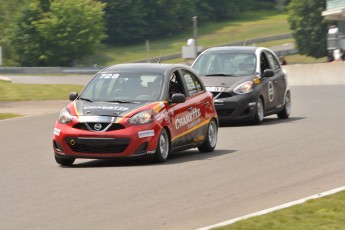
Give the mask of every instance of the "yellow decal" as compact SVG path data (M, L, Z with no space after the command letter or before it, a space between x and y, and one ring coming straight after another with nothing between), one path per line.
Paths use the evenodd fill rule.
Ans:
M174 137L172 140L173 141L178 138L187 134L203 126L208 124L210 122L211 118L201 123L186 131Z
M74 100L73 103L76 115L79 120L79 115L76 104L76 100Z
M255 84L259 84L261 82L260 79L261 78L255 77L257 78L253 79L253 81Z
M164 108L165 108L165 102L163 101L161 102L155 102L158 103L157 105L153 107L154 112L158 113L159 112Z
M162 107L162 102L156 102L146 105L143 106L138 108L123 115L122 116L122 117L118 119L113 123L118 123L124 119L127 115L131 113L135 114L136 112L136 111L140 110L145 107L148 106L152 105L157 104L157 105L153 107L154 112L156 113L163 109L165 107Z

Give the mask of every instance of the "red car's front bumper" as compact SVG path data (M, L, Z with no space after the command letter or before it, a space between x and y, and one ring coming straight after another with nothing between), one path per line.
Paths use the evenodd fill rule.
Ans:
M53 146L56 156L63 158L63 157L82 158L109 158L122 157L135 156L155 153L160 131L160 127L154 124L154 122L149 124L136 126L134 125L115 130L103 132L94 132L87 130L83 130L72 127L69 125L64 125L57 122L56 123L54 131Z

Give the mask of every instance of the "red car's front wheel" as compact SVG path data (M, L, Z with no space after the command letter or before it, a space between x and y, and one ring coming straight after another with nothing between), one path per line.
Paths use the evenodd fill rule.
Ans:
M200 152L211 152L215 149L217 141L217 135L218 129L216 121L213 119L209 122L208 128L205 142L201 145L198 148Z
M166 129L163 129L160 134L158 142L155 156L155 160L158 162L165 162L167 159L170 152L170 140L169 135Z

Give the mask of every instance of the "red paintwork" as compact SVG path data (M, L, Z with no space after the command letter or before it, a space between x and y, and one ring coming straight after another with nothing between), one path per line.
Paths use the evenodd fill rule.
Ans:
M75 110L74 102L72 102L67 106L70 112L73 116L72 122L65 124L61 124L57 121L54 128L61 130L59 135L54 135L54 139L62 148L64 152L57 152L55 148L54 149L55 153L59 155L68 155L77 158L106 158L132 156L140 145L145 142L149 143L147 150L149 152L156 150L160 132L165 126L168 130L172 141L183 138L191 138L192 135L197 134L198 129L205 127L209 122L211 118L216 118L217 116L214 108L212 94L208 92L203 92L187 99L185 103L175 104L169 105L169 102L157 102L146 105L136 109L124 115L122 118L117 120L116 123L120 123L127 128L119 130L103 132L95 132L72 128L78 121L78 111ZM65 141L65 137L82 137L105 138L109 137L116 138L130 138L130 143L126 149L121 153L110 154L80 153L74 152ZM153 122L143 125L133 125L128 123L128 119L134 114L147 109L153 109L155 112ZM138 133L140 131L144 131L146 130L154 130L154 136L149 137L139 138ZM181 126L181 120L177 120L187 118L185 117L192 119L192 122L188 122L187 124ZM191 107L195 109L191 111L187 109L191 108ZM176 128L176 124L181 127ZM192 127L190 127L193 121Z

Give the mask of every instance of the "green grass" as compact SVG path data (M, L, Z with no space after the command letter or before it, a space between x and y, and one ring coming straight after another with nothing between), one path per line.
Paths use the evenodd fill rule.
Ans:
M205 24L199 23L198 28L198 45L203 46L204 48L257 38L290 33L289 26L287 22L287 14L283 14L271 11L260 11L256 12L245 12L240 19L230 21L209 23ZM169 38L150 40L150 50L148 53L146 50L145 40L143 39L142 44L114 47L105 46L99 49L98 53L93 57L81 62L84 65L88 65L97 64L102 66L106 66L126 62L130 62L172 54L181 53L182 46L186 45L187 40L192 37L192 22L190 32L182 34L174 35Z
M8 81L4 81L0 80L0 101L19 101L42 100L64 100L64 99L68 100L69 92L76 91L80 92L83 86L77 85L60 85L38 84L15 84Z
M305 64L318 63L327 62L327 57L321 58L316 58L310 57L303 55L295 54L297 55L289 55L285 57L286 60L288 64L295 64L293 63Z
M0 120L8 119L17 117L21 117L22 115L10 113L0 113Z
M222 22L214 22L205 24L201 23L198 24L198 45L208 48L208 47L224 45L231 43L244 41L252 39L271 36L291 33L287 19L288 15L271 11L259 11L255 12L244 12L240 19ZM141 44L120 46L116 47L110 47L105 45L99 49L97 53L92 57L85 60L81 61L81 65L89 65L97 64L101 66L107 66L115 64L159 57L171 54L181 53L182 46L186 45L187 40L192 37L192 22L190 32L181 34L174 35L169 38L158 38L150 41L150 51L146 52L146 46L144 38ZM308 63L325 62L326 58L316 59L301 55L291 55L286 58L289 63ZM294 39L284 39L273 41L253 44L257 46L270 47L277 45L289 43L294 43ZM184 63L187 61L179 57L179 59L164 61L166 63Z
M205 48L253 39L291 33L287 19L288 15L283 13L279 13L275 11L257 11L253 12L244 12L240 18L236 20L231 20L222 22L202 23L198 23L198 45L202 46ZM168 38L158 38L150 40L150 49L148 53L146 50L145 37L140 44L115 46L110 46L104 45L100 47L95 55L79 61L81 66L91 66L94 64L101 66L107 66L120 63L131 62L163 56L171 54L181 53L182 46L186 45L187 40L193 36L192 23L191 19L190 31L180 34L173 35ZM259 43L254 45L260 46L269 47L286 43L294 43L293 39L285 39L266 43ZM318 62L318 60L313 60L307 57L301 56L293 56L288 61L295 63L303 63ZM171 63L181 63L186 60L181 59L164 61Z
M294 44L294 40L293 38L289 38L287 39L283 39L277 40L266 42L257 43L253 44L249 44L252 45L264 47L271 47L279 45L290 44Z
M292 55L284 56L288 64L305 64L318 63L327 62L327 57L319 58L308 57L308 56L297 54ZM248 44L246 45L251 45L261 47L268 47L268 48L279 45L290 44L294 44L294 39L292 38L288 38L290 39L284 39L271 41L267 42ZM162 62L165 63L183 63L190 64L194 61L192 60L187 60L180 58L179 59L175 59L164 61Z
M243 15L243 19L235 21L228 22L220 24L219 23L212 25L212 24L201 30L204 35L201 35L199 39L199 44L205 47L213 46L248 40L256 38L266 37L283 34L290 33L290 30L287 21L287 14L278 14L271 12L251 12ZM211 34L210 31L214 31Z
M225 227L215 228L218 230L317 230L345 230L345 191L336 194L317 199L310 200L306 203L297 205L289 208L277 211L261 216L255 217L237 222L231 225Z

